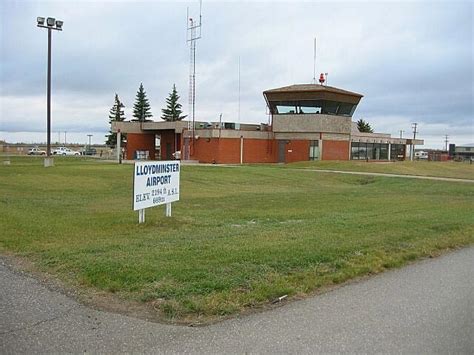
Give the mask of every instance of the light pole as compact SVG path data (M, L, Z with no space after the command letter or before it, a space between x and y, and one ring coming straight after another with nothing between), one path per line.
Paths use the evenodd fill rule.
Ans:
M47 156L45 160L45 167L52 166L53 162L51 156L51 46L52 30L62 31L63 21L57 20L54 18L48 17L45 21L45 17L37 17L37 27L48 28L48 56L47 79Z
M89 146L87 150L85 151L89 153L91 152L91 138L93 135L91 134L86 135L88 136L89 140Z

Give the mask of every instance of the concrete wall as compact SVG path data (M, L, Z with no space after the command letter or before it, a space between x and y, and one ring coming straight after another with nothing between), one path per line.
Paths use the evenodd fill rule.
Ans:
M333 115L315 114L301 114L297 115L293 114L287 114L283 115L273 115L273 132L300 132L304 133L313 132L340 133L350 134L351 130L351 117L346 117Z

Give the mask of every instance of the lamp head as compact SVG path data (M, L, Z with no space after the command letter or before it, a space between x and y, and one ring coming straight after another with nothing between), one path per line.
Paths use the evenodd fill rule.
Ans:
M47 22L47 26L50 27L54 26L55 22L55 18L48 17L46 21Z
M54 22L56 23L56 27L57 29L61 30L63 25L63 21L57 20Z
M43 17L37 17L37 25L44 25L45 21L45 18Z

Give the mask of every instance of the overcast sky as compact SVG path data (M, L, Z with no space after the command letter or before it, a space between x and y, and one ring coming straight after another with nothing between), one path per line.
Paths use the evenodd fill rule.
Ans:
M329 85L364 94L352 120L365 118L377 132L411 135L411 122L419 122L419 137L425 140L425 147L442 148L445 134L449 135L450 143L463 144L474 143L473 51L474 9L472 2L355 2L251 1L219 2L203 1L202 38L197 42L196 77L196 121L218 121L221 113L224 121L238 121L238 65L240 56L241 122L268 122L262 91L269 89L299 83L311 83L313 76L313 39L317 38L316 72L328 72ZM30 142L46 140L46 97L47 31L36 27L36 16L55 17L64 21L64 31L53 33L52 117L52 141L63 140L65 130L68 142L86 142L88 134L93 134L93 143L103 143L108 129L108 113L117 92L126 106L127 120L132 118L132 108L139 85L143 82L155 120L159 120L165 100L175 82L185 113L188 109L189 48L186 42L186 8L194 18L199 14L199 1L174 2L152 1L0 1L1 44L0 57L0 140Z

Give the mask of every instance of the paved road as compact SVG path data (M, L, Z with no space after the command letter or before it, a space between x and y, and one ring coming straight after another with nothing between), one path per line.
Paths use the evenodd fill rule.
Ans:
M289 352L312 353L316 352L463 353L474 354L474 246L434 259L426 260L399 270L391 271L362 282L351 284L328 293L302 301L294 302L277 309L231 320L205 327L194 328L156 324L120 315L93 310L81 305L61 294L47 289L35 279L11 270L0 257L0 353L47 352L141 352L260 353Z

